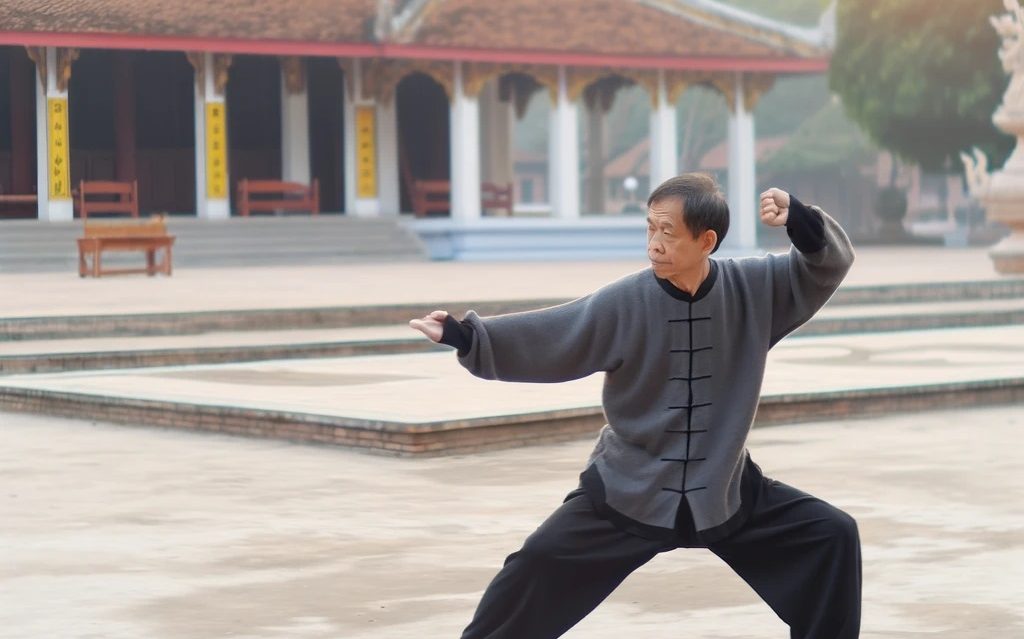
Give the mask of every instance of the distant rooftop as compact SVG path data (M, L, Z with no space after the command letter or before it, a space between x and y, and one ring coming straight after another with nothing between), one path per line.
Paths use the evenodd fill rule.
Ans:
M830 53L815 30L794 27L708 0L303 0L293 3L268 0L5 0L0 20L0 44L129 48L188 48L194 50L322 55L350 55L503 61L529 57L540 64L600 64L602 55L614 65L642 67L659 60L678 69L715 60L718 68L751 68L751 61L768 62L757 69L786 71L785 61L795 62L794 71L821 71Z

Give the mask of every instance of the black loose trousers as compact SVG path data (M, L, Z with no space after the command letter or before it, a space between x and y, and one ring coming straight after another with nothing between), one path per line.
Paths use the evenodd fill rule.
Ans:
M858 530L853 518L826 502L757 473L753 500L746 523L730 536L706 546L740 575L791 628L790 639L855 639L859 634L861 603L861 563ZM680 547L696 547L688 521L678 522L679 536L674 542L651 540L627 533L599 514L583 491L575 491L507 560L485 592L474 617L461 639L547 639L561 636L605 599L628 575L660 553Z

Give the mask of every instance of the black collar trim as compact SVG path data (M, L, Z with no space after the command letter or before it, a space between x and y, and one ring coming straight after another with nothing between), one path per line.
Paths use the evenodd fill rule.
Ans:
M692 295L679 289L666 279L659 278L655 274L655 278L661 288L672 297L685 302L695 302L700 300L708 294L716 281L718 273L718 265L716 260L710 260L710 267L709 274L701 284L696 293Z

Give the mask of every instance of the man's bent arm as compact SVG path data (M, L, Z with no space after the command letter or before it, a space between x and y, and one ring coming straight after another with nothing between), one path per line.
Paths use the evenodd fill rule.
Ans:
M827 301L837 289L852 265L854 254L852 244L839 224L819 208L806 206L790 194L790 208L786 228L794 248L786 255L771 255L773 299L772 310L771 344L774 344L811 318Z

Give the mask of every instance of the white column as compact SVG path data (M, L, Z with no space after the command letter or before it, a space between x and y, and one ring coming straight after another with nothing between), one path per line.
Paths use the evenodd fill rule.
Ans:
M755 147L755 135L753 115L746 110L742 73L737 73L735 79L735 91L733 109L730 117L728 130L729 140L729 161L728 194L730 213L730 229L724 244L726 248L739 251L750 251L757 247L757 230L758 218L756 212L757 197L755 175L756 162Z
M382 215L395 216L400 213L400 206L399 144L397 114L397 91L388 104L377 103L377 154L379 207Z
M202 58L203 73L196 73L194 101L195 109L195 150L196 198L197 217L201 219L218 220L230 218L230 190L232 185L228 166L223 167L227 192L224 197L211 197L208 191L207 168L207 143L206 136L207 124L206 120L207 104L219 104L226 109L225 96L217 92L215 81L214 55L210 53L203 53ZM224 158L230 159L229 149L225 149ZM223 121L226 127L227 120L226 115Z
M558 67L558 95L551 111L549 143L549 198L553 216L561 218L578 218L580 214L579 181L579 156L577 122L578 117L576 105L569 100L565 67Z
M48 98L68 98L68 92L59 90L57 86L58 69L56 60L57 50L49 46L45 50L46 86L36 92L37 173L37 211L38 219L53 222L73 220L73 203L72 199L50 199L50 177L51 163L49 141ZM69 147L63 157L70 159Z
M309 127L308 84L304 80L301 91L291 92L287 85L287 75L283 67L281 73L281 154L282 180L307 184L311 183Z
M651 169L650 180L651 191L666 180L678 174L678 148L676 112L675 106L669 102L663 69L659 70L657 92L651 114L650 125L651 149L650 164Z
M360 59L355 59L352 65L353 77L346 80L344 87L343 113L344 131L344 165L346 214L361 217L378 217L382 212L381 183L382 150L380 146L381 110L375 101L362 95L362 67ZM359 134L357 124L357 111L368 108L373 110L372 153L371 164L374 174L374 190L372 194L358 192L359 185L358 174L360 158L357 147ZM397 155L394 163L397 166Z
M488 82L482 92L479 101L482 143L482 181L503 185L512 182L514 178L513 155L512 151L514 122L515 118L514 107L511 101L501 101L498 81Z
M201 54L201 69L194 69L194 150L195 172L195 196L196 216L200 219L209 219L206 192L206 156L205 113L205 83L202 79L209 71L208 58L207 54Z
M342 106L342 113L343 133L342 138L343 152L344 211L346 215L358 215L357 210L355 134L355 105L360 84L360 69L359 60L354 60L351 66L353 77L345 77L342 86L343 95Z
M601 98L597 97L589 108L585 110L585 115L587 131L586 158L586 177L584 204L588 213L595 214L608 213L605 195L606 187L604 170L607 159L606 124L606 115L602 107Z
M455 80L451 107L450 130L450 146L451 216L453 220L467 221L478 220L481 216L479 107L477 99L466 95L463 87L462 62L455 62Z

